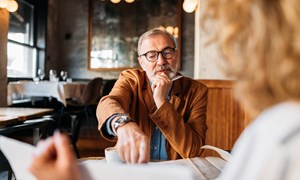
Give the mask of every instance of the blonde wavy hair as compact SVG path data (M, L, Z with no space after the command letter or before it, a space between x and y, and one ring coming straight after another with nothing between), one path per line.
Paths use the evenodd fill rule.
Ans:
M244 106L251 116L255 116L266 108L271 106L280 102L292 100L296 101L300 101L300 24L299 20L300 16L300 0L209 0L204 14L202 23L204 30L208 21L218 23L214 33L214 39L217 43L230 68L226 72L236 77L235 90L235 94L240 103Z

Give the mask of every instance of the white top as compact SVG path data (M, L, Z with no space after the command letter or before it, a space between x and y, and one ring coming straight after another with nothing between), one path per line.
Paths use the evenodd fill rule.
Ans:
M290 102L286 102L277 105L266 110L253 122L246 128L235 144L232 152L233 156L230 162L226 166L220 177L217 179L232 180L275 180L280 179L285 180L300 179L300 103Z

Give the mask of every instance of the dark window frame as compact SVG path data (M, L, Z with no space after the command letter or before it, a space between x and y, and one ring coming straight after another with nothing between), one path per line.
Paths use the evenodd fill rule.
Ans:
M28 43L23 43L9 39L8 38L8 43L10 43L29 48L31 48L35 49L36 55L35 53L36 63L35 61L36 65L35 64L36 69L34 69L35 73L33 76L36 76L37 72L37 69L45 69L46 53L46 38L47 32L46 30L47 28L48 0L16 0L20 6L20 3L25 3L33 6L34 11L33 14L33 39L32 44ZM13 77L9 74L7 74L9 80L24 79L29 79L33 77L25 77L17 76Z

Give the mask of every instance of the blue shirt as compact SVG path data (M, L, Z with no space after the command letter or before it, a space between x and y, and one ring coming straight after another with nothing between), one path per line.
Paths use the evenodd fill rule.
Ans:
M166 139L158 127L155 125L153 133L151 138L150 155L150 159L153 160L166 160L168 159L168 155L167 154L165 145L166 143ZM168 94L168 100L170 99L170 95L172 87L171 85L171 87ZM151 82L150 85L151 87Z
M150 155L150 159L153 160L167 160L168 158L165 145L166 141L166 139L162 133L156 125L154 128L154 130L151 138Z

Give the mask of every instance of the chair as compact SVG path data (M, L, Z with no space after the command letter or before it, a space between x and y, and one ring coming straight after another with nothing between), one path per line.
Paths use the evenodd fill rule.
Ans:
M81 97L81 100L84 105L97 105L102 95L101 90L103 82L103 78L97 77L89 81L84 90Z
M96 111L96 107L101 97L101 91L103 79L101 77L97 77L89 81L84 89L80 99L80 101L69 101L67 102L67 106L64 111L64 113L65 114L61 115L66 117L60 117L60 121L58 125L58 127L62 127L68 131L70 136L71 141L77 158L81 158L80 157L76 143L77 143L83 119L89 120L91 115L95 117ZM62 125L67 122L69 122L69 124Z
M81 100L84 106L84 111L86 116L86 120L88 120L90 117L91 116L95 117L96 115L96 108L100 99L102 95L102 91L101 91L103 83L103 79L99 77L92 79L87 85L84 90L81 97Z
M13 175L13 172L8 161L0 149L0 164L1 164L0 168L0 172L8 171L6 172L8 172L7 177L8 180L11 180Z
M104 86L103 87L101 95L102 96L108 95L112 89L116 81L117 80L113 79L111 80L107 80Z
M69 134L70 139L75 153L77 158L80 158L80 156L76 143L77 143L80 131L82 122L82 120L84 117L82 111L76 111L78 112L73 112L71 116L71 128Z

